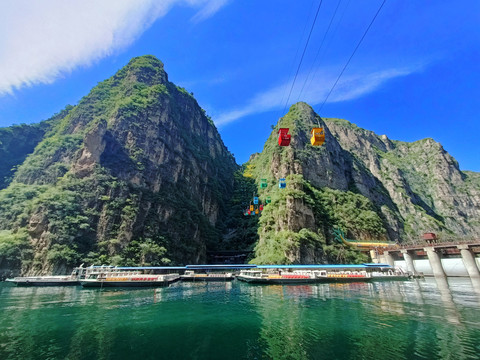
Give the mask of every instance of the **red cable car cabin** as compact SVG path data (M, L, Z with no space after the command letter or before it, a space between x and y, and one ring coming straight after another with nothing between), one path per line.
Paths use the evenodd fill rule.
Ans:
M279 131L279 135L278 142L280 146L287 146L290 144L291 136L292 135L288 134L289 128L280 128Z

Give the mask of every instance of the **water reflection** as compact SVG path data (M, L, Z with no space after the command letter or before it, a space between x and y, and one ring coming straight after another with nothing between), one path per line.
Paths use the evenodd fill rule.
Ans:
M477 325L473 330L464 324L476 319L480 320L479 309L463 308L456 303L447 281L443 278L390 283L328 284L297 286L249 286L246 290L252 295L251 302L256 304L256 308L262 319L260 335L266 357L278 359L301 359L312 358L312 354L321 354L322 358L372 358L372 353L377 358L467 358L474 353L474 338L479 334ZM468 313L470 320L462 320L462 314ZM469 279L461 279L463 290ZM468 295L462 294L462 301Z
M428 279L400 282L359 283L276 286L252 285L238 282L216 283L177 283L167 288L131 290L126 289L36 288L17 288L0 284L0 359L90 359L157 358L262 359L311 359L320 358L343 359L476 358L480 333L480 294L471 279Z
M477 295L478 295L479 301L480 303L480 278L470 278L470 280L472 284L474 290Z

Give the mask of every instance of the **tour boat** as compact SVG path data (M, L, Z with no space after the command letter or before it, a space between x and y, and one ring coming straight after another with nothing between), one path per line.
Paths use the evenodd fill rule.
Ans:
M275 273L266 273L262 271L256 270L242 270L238 276L237 274L237 279L245 282L257 284L295 284L316 283L316 273L313 271L303 271L285 272L279 271Z
M225 272L221 272L195 273L194 271L188 270L182 275L179 275L183 282L184 281L230 281L234 279L234 277L233 273Z
M85 277L86 272L88 268L84 268L81 266L74 269L70 275L46 276L37 276L17 277L10 279L6 279L7 282L10 282L18 286L75 286L80 285L80 280Z
M402 281L409 280L412 276L405 272L400 268L384 267L386 268L376 268L370 273L373 281L392 281L397 280Z
M32 276L30 277L16 277L11 279L7 279L4 281L10 282L18 286L73 286L80 285L79 278L73 278L70 276Z
M363 282L372 280L372 275L364 271L337 271L315 270L301 270L287 271L289 270L279 268L275 271L249 270L241 271L237 278L242 281L259 284L299 284L312 283Z
M372 275L364 271L328 271L322 270L317 272L316 271L317 282L338 282L342 283L351 282L364 282L372 280Z
M91 276L80 281L81 285L84 287L155 287L166 286L180 279L179 274L143 274L138 271L134 271L130 272L117 272L100 274L97 276Z

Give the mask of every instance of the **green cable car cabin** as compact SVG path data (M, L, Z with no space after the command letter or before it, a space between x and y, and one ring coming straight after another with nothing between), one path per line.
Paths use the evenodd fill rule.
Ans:
M266 188L268 186L267 181L267 179L261 179L260 183L260 187L262 188Z

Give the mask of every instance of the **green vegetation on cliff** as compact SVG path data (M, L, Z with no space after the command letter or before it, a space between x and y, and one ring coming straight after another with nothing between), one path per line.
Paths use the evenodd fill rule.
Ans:
M423 232L435 232L443 241L475 238L480 228L478 206L474 205L480 193L480 188L475 181L475 173L461 171L456 160L443 149L442 145L430 138L419 140L411 143L389 139L384 135L378 136L374 132L359 128L345 120L340 121L329 119L327 122L331 131L342 147L355 157L371 174L383 188L388 202L376 200L378 205L385 213L385 218L390 219L397 218L396 224L389 222L389 229L396 228L400 230L391 240L400 241L419 241Z
M25 160L29 154L33 152L35 148L52 126L68 113L70 107L67 108L50 119L36 124L27 125L25 124L12 126L0 129L0 189L6 188L12 180L16 170Z
M251 261L257 263L310 263L333 262L360 262L368 260L365 256L333 242L331 231L334 227L339 227L354 238L386 239L385 224L374 204L366 197L355 192L336 190L326 186L316 187L302 173L308 161L322 158L329 149L310 146L308 135L312 127L317 127L321 120L308 105L301 103L292 106L289 112L278 123L266 143L262 152L258 154L248 163L247 168L257 183L257 191L261 200L270 195L272 202L266 205L259 221L259 240L255 248L256 257ZM277 132L280 127L288 127L294 139L289 147L280 147L277 143ZM278 186L279 177L286 177L287 187L282 190ZM261 178L267 179L268 188L259 187Z
M370 201L361 195L349 191L345 192L327 188L316 189L299 174L287 176L287 188L281 189L274 187L267 192L273 201L265 207L259 222L259 228L260 240L255 248L256 256L252 261L254 263L267 264L271 263L276 264L313 262L320 263L326 261L333 263L345 262L352 263L364 262L368 259L357 252L334 242L331 232L333 228L338 227L357 238L363 236L379 239L385 238L385 229L382 221ZM302 227L301 221L295 223L295 214L303 208L314 217L314 222L307 227Z
M37 125L21 125L0 130L0 269L21 269L24 274L62 273L79 264L148 265L183 264L205 262L207 251L250 250L255 252L251 262L264 264L313 263L355 263L368 261L365 255L334 242L332 229L338 227L350 238L361 240L387 240L400 241L422 231L441 230L445 233L470 233L480 227L477 199L480 192L480 175L472 172L461 172L455 160L431 139L408 143L393 141L340 119L322 119L305 103L294 104L274 128L262 151L239 169L232 155L225 147L212 121L188 91L169 82L162 63L152 56L143 56L132 60L114 76L100 83L74 107L70 105L50 119ZM326 142L320 147L312 147L309 140L311 127L325 127ZM292 138L290 146L280 147L277 141L279 127L289 127ZM245 211L256 195L265 208L260 215L245 216ZM278 188L279 178L286 178L287 188ZM266 178L267 187L259 185Z
M153 56L143 56L132 60L114 76L100 83L74 107L68 107L37 140L35 150L22 161L18 160L14 178L8 187L0 192L0 229L5 229L1 238L0 268L7 263L25 273L49 273L62 272L83 262L87 264L109 263L119 265L148 264L152 265L193 263L205 261L206 249L216 247L221 240L234 181L233 173L238 168L232 156L224 146L211 120L199 106L191 94L169 82L162 63ZM12 244L20 243L24 244L18 247L20 252L11 252Z

